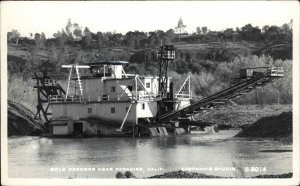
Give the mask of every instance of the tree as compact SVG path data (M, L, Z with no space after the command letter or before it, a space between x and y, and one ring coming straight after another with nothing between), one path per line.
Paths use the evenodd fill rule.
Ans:
M154 47L159 44L158 37L156 32L149 32L148 41L152 47Z
M258 26L257 26L253 28L252 33L254 41L258 41L260 39L261 35L261 28L260 30Z
M159 45L163 45L164 44L166 39L166 35L164 31L160 30L157 30L156 32L159 44Z
M233 36L234 43L235 42L241 39L240 36L240 32L241 32L239 27L236 27L234 34L234 38Z
M251 32L253 30L253 26L250 24L248 24L246 25L240 29L244 32Z
M127 46L128 46L130 50L135 49L135 39L134 32L130 32L132 31L128 32L127 32L125 36L125 42Z
M278 26L274 25L272 25L268 30L266 34L267 34L267 37L269 40L274 39L278 40L280 32L280 28Z
M202 32L205 36L207 33L208 29L205 25L204 27L201 27Z
M92 36L90 30L86 27L85 27L84 31L83 35L84 33L84 43L86 47L90 47L91 45L92 40Z
M56 37L56 39L59 43L61 45L65 45L63 44L67 41L68 37L64 29L61 30L63 31L59 31L58 29L57 33L54 33L53 35L55 39Z
M38 45L38 47L42 45L41 36L41 34L37 33L36 33L34 37L35 43L37 47Z
M106 47L108 44L109 39L106 34L105 34L101 32L97 32L96 36L98 44L98 46L100 49Z
M44 32L42 32L41 35L41 39L42 45L45 45L46 43L46 37Z
M137 31L133 32L130 31L126 33L124 40L125 45L126 45L131 49L138 49L140 47L146 46L145 45L147 39L147 35L146 33Z
M241 33L242 39L247 40L253 40L252 32L253 30L253 26L250 24L249 24L245 25L245 26L241 28Z
M232 40L233 38L234 30L232 28L228 28L224 31L224 35L225 39L227 39Z
M199 34L201 34L201 28L198 26L196 29L196 33Z
M111 41L111 45L114 46L118 46L122 45L123 39L124 39L122 34L118 33L113 33L109 39Z
M57 66L58 57L59 50L57 50L56 45L52 42L50 42L50 49L49 62L52 64L56 64Z
M135 45L136 49L141 48L139 47L144 47L145 42L147 38L147 34L143 32L135 31L134 35L135 37Z
M65 29L66 31L66 33L68 37L68 39L73 40L74 39L73 35L74 29L74 25L72 23L70 18L69 17L68 22Z
M283 24L281 28L283 32L283 33L287 33L291 31L290 30L289 25L285 23L286 24Z
M262 30L265 34L267 32L270 27L268 26L270 25L266 25L264 26L263 26Z
M7 33L7 39L12 41L16 43L17 46L20 36L20 32L19 34L18 30L12 30L12 31Z
M61 37L61 32L58 30L57 32L52 35L54 36L52 37L57 38Z
M174 41L175 35L175 31L172 29L168 29L170 30L166 31L166 38L168 42L172 43Z
M282 34L284 38L282 39L286 40L290 40L291 42L292 38L292 30L290 25L288 24L283 24L281 28Z
M73 33L76 39L76 41L80 38L82 37L82 27L80 26L78 25L80 24L74 23L74 29Z

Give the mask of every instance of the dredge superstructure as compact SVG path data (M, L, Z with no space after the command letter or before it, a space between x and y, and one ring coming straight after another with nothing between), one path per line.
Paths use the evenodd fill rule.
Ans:
M160 60L160 73L158 77L154 76L141 76L134 74L127 74L122 67L129 62L121 61L97 61L92 63L63 65L61 67L69 69L69 75L65 89L56 81L44 74L39 76L36 72L34 79L37 81L36 87L38 91L38 107L37 117L43 115L48 125L50 136L150 136L163 136L173 133L177 134L190 132L193 115L220 104L224 104L228 100L247 93L256 87L261 86L283 76L283 70L279 67L254 68L241 69L240 78L238 78L232 86L215 94L191 104L190 101L192 97L189 77L187 77L178 91L174 91L172 80L168 75L168 64L175 59L175 48L171 45L163 45L158 52L158 56ZM84 75L80 75L83 70L90 71ZM49 107L52 112L49 112Z

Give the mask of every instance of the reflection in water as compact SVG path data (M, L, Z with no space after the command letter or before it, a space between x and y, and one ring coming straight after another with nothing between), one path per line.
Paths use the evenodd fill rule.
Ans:
M240 138L232 138L238 131L230 130L212 134L198 134L152 138L147 139L115 138L57 139L34 137L14 137L8 139L8 155L9 177L33 178L113 178L118 170L124 168L141 168L143 171L131 171L139 177L145 177L163 173L168 171L177 170L184 168L191 168L196 171L211 175L226 176L234 177L241 175L238 171L214 170L216 168L224 168L240 167L242 171L247 167L266 167L266 172L245 172L246 177L262 174L278 174L287 173L292 171L292 158L291 145L282 144L281 142L268 140L258 141L251 141ZM95 171L68 171L68 168L95 168ZM209 170L204 168L212 168L213 170ZM281 150L280 153L274 150ZM54 168L61 168L54 171ZM268 153L262 152L267 150Z

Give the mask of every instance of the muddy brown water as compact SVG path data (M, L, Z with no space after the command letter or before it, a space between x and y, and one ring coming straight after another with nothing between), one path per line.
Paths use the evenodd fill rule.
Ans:
M184 170L203 173L210 175L234 177L247 177L265 174L280 174L292 172L292 145L281 142L266 139L262 140L257 140L233 137L240 131L237 130L226 130L218 133L210 134L195 134L179 136L172 136L143 139L121 138L93 138L75 139L69 138L65 139L61 139L38 137L8 137L8 176L15 178L114 178L117 172L124 172L129 170L139 178L151 176L171 171Z

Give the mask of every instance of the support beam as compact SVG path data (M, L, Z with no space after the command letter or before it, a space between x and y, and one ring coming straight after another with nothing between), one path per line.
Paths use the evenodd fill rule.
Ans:
M148 91L147 91L145 86L144 85L138 77L137 75L136 77L146 92L149 96L150 98L148 99L152 98L152 97Z
M215 105L218 104L224 104L224 102L218 101L220 102L216 101L214 102L210 102Z
M131 109L132 104L131 103L127 111L122 123L120 127L121 128L116 129L116 131L122 131L124 125L129 113Z
M118 96L118 101L119 101L125 92L128 88L128 86L126 86L124 90L122 92L120 96L119 98ZM130 86L133 84L134 80L135 79L132 79L129 85Z
M71 65L62 65L62 68L71 68L71 69L76 67L79 68L89 69L91 67L88 65L81 65L73 64Z
M69 90L70 84L72 73L73 68L71 68L69 74L68 80L67 89L65 97L67 98L68 94L69 94Z

